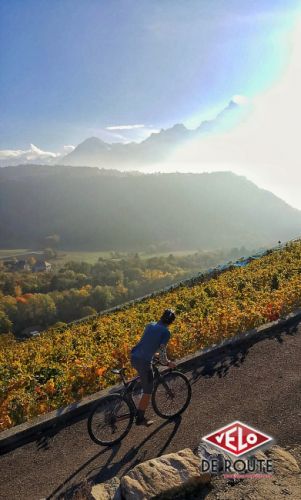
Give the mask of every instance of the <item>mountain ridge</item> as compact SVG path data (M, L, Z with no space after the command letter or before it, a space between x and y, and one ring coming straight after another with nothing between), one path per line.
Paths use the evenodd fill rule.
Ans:
M62 166L36 167L23 166L0 169L0 240L5 248L31 248L50 234L59 234L63 248L98 250L144 250L152 246L174 250L231 248L244 246L255 247L275 244L279 240L286 241L300 233L301 223L301 212L268 191L259 188L246 178L227 172L192 174L179 173L150 174L117 172L86 167L78 168ZM22 218L16 207L22 206Z
M199 126L193 129L189 129L182 123L177 123L167 128L163 128L158 132L153 132L140 142L108 142L96 136L88 137L76 146L64 146L64 152L55 153L48 151L44 151L31 143L28 150L0 150L0 167L15 166L22 164L42 164L49 165L60 164L74 166L94 166L106 168L123 168L127 170L134 168L140 168L166 160L174 150L190 141L200 138L205 135L222 131L225 126L233 125L242 112L243 106L238 104L233 97L227 105L213 119L202 121ZM65 153L70 148L71 152Z
M62 164L66 165L75 166L83 165L104 167L108 166L130 168L134 166L142 168L146 165L166 160L171 152L177 147L208 133L212 133L217 132L222 129L228 119L235 120L242 107L233 100L230 100L227 106L217 114L215 118L203 121L196 129L188 129L183 123L177 123L166 129L162 129L157 133L153 133L148 137L139 143L131 142L125 144L119 142L110 144L96 137L88 138L78 145L74 150L58 161Z

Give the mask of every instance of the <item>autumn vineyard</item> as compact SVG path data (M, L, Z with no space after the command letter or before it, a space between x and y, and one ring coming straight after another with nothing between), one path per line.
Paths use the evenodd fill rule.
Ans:
M204 280L192 286L182 286L114 312L71 325L63 331L48 330L40 337L19 343L11 335L1 335L0 340L0 429L4 430L39 415L69 404L117 382L109 369L123 363L128 369L128 376L132 375L129 363L129 351L138 339L145 324L157 318L164 308L173 307L179 316L172 329L172 338L169 345L170 356L176 359L241 332L285 315L301 305L301 241L286 244L284 248L274 250L257 259L251 260L246 267L232 267L208 280Z

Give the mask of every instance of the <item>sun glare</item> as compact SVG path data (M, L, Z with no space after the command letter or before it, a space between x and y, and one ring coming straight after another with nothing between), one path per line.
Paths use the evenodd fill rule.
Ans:
M249 100L248 97L247 97L243 95L237 94L233 96L231 100L236 104L240 105L244 105L248 103Z

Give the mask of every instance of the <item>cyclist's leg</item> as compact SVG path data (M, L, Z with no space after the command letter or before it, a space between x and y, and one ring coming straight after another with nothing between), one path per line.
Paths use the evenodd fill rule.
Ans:
M132 357L132 365L137 371L139 375L142 387L143 393L138 405L137 412L136 423L148 422L148 425L150 425L150 421L146 421L145 416L145 412L149 404L153 390L154 376L152 368L151 363L144 360Z
M149 404L151 397L151 393L148 392L148 393L143 392L143 393L139 402L138 406L138 410L144 411L145 412Z

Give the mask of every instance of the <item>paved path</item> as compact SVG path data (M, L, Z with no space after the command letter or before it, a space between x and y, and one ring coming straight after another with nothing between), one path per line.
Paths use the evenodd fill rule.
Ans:
M86 429L86 419L79 420L64 428L14 450L0 457L0 498L4 500L36 500L44 498L58 498L60 494L77 484L86 477L98 482L120 475L141 461L172 451L177 451L185 447L196 448L202 436L234 420L239 419L273 436L280 445L290 445L301 441L301 385L300 381L301 365L301 324L272 338L266 339L244 348L228 349L222 358L208 361L196 370L187 373L192 378L193 394L191 405L178 422L165 422L157 417L155 425L147 429L134 428L124 441L113 449L100 448L89 439Z

